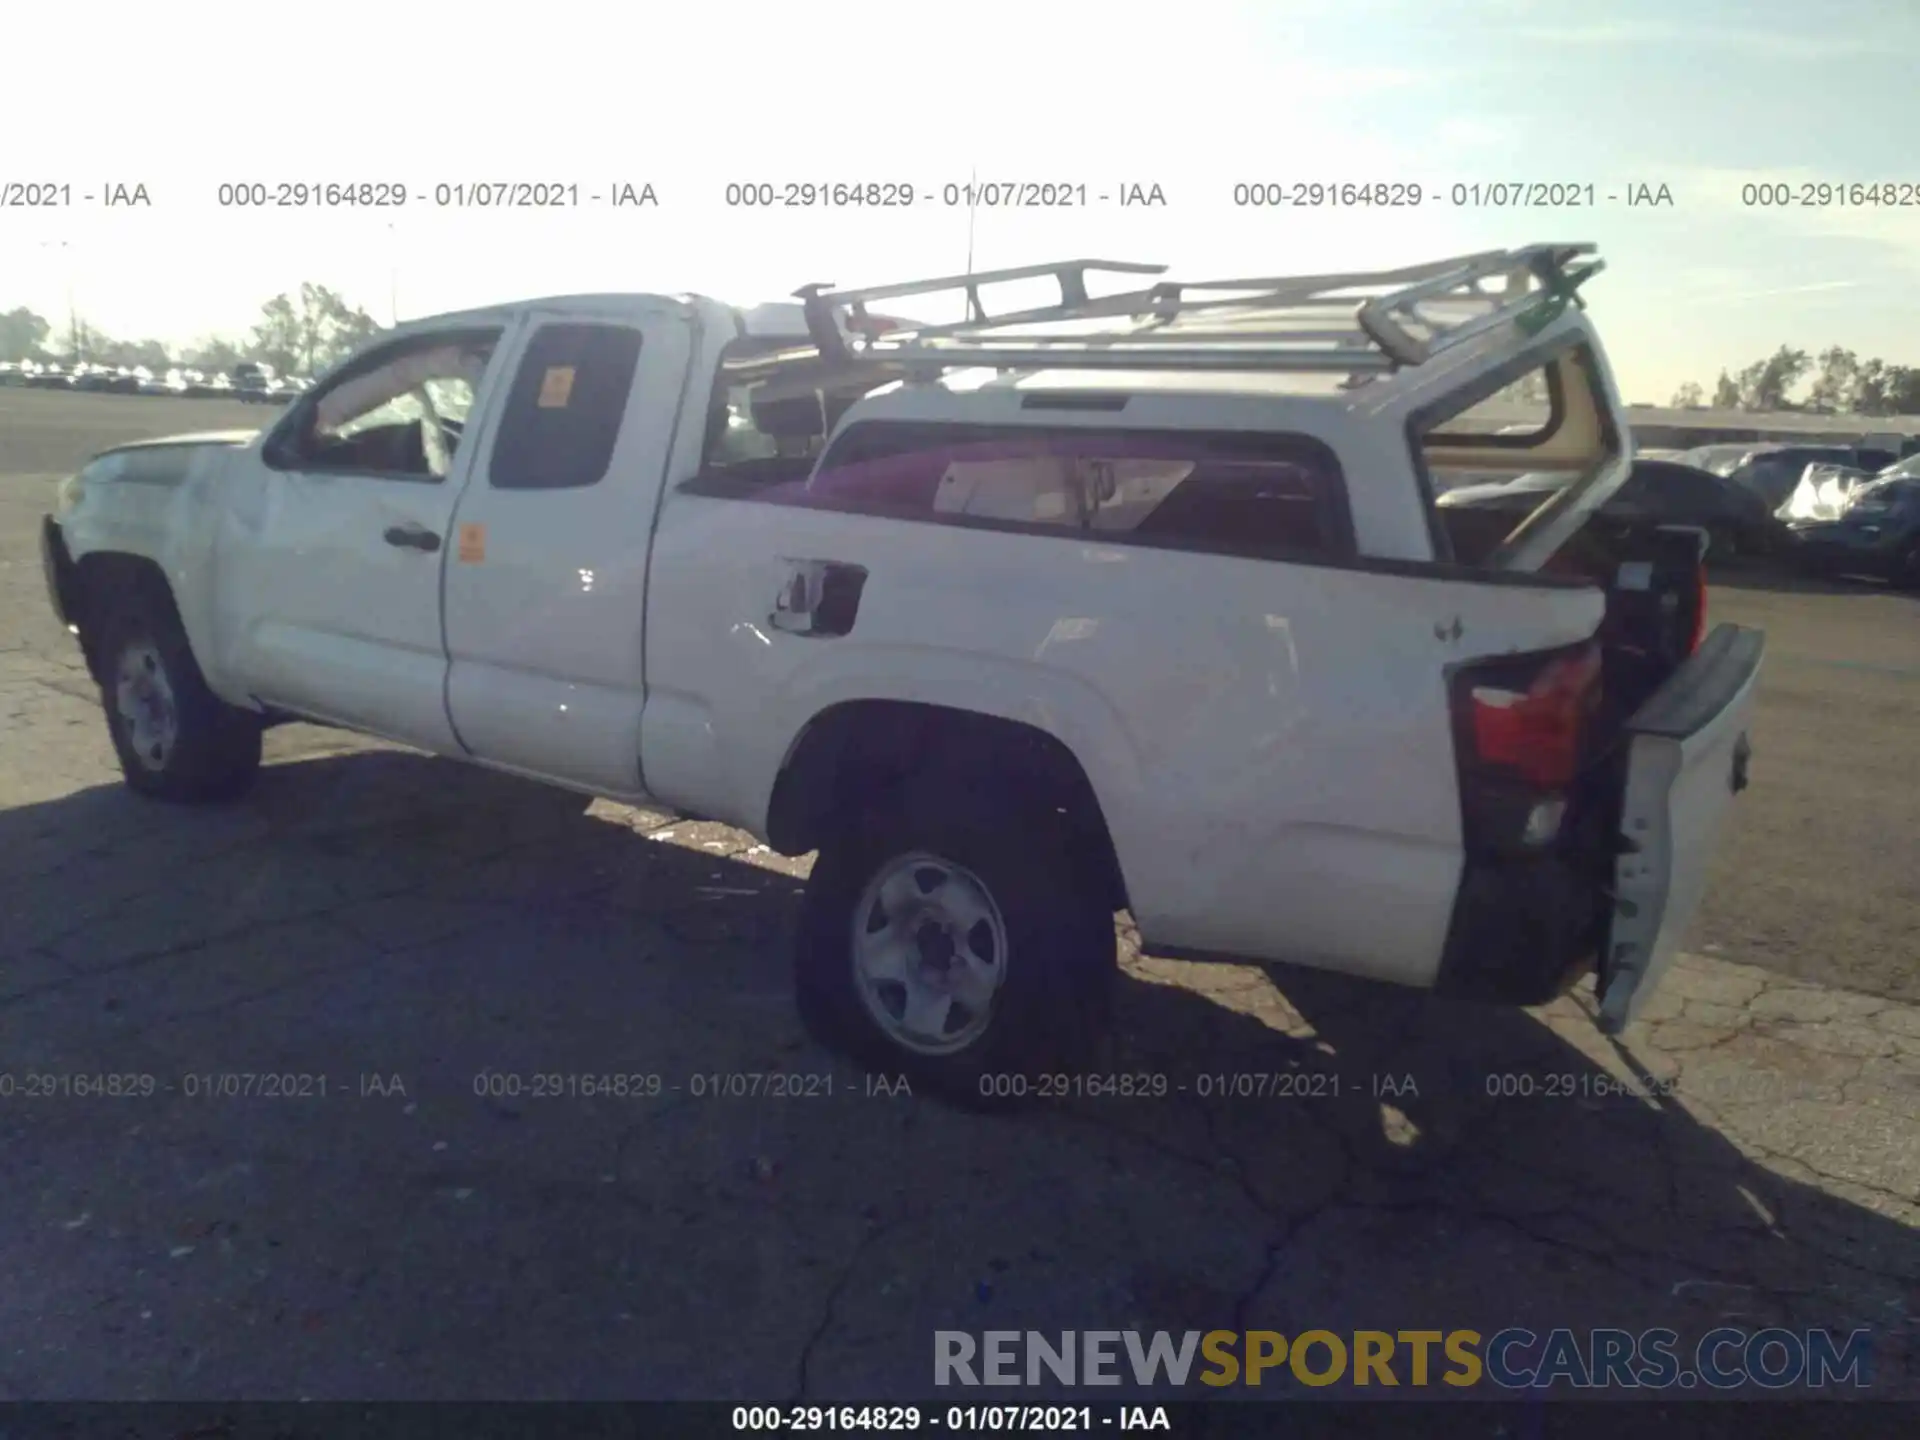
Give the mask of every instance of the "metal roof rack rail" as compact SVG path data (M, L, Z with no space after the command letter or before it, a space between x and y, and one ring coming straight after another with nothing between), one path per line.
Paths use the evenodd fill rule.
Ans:
M1079 259L847 290L834 290L830 284L809 284L795 291L793 296L802 300L809 333L823 358L844 358L849 351L849 331L857 333L870 329L873 321L867 309L868 302L959 291L967 297L969 318L963 325L1002 325L1081 317L1093 306L1086 287L1087 273L1161 275L1168 267L1147 263ZM989 318L979 294L981 286L1050 277L1059 285L1061 299L1057 305Z
M1103 298L1088 295L1088 274L1163 275L1167 267L1129 262L1074 260L847 290L812 284L799 289L812 346L747 358L731 368L751 374L797 367L823 375L878 367L905 374L961 368L1174 369L1380 373L1422 364L1444 350L1505 323L1536 330L1579 299L1578 286L1602 269L1592 244L1538 244L1507 250L1490 250L1392 270L1200 281L1167 281ZM871 315L871 302L954 292L965 295L968 318L954 323L904 326ZM982 286L1046 278L1056 281L1061 295L1055 304L989 316L980 297ZM1072 332L1026 333L1026 327L1060 322L1082 326L1104 320L1122 323ZM1449 307L1457 314L1451 323L1433 311Z

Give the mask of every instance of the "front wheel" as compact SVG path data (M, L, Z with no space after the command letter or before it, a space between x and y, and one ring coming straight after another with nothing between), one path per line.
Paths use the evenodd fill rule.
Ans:
M232 799L249 787L261 763L262 726L257 716L223 703L207 685L170 605L126 603L106 618L98 651L98 675L109 732L127 785L138 793L178 802L206 802Z
M992 785L931 778L917 782L822 846L807 887L796 951L796 983L802 1016L816 1037L879 1073L898 1076L969 1109L1001 1109L1066 1088L1051 1081L1085 1064L1107 1026L1117 959L1113 915L1057 812L1015 795L995 801Z

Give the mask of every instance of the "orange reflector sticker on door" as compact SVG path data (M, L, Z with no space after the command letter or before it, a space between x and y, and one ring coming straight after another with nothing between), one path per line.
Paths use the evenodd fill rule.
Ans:
M485 561L486 531L484 524L461 524L458 533L458 558L461 563L479 563Z
M554 366L546 368L537 402L539 408L565 408L568 404L575 376L575 366Z

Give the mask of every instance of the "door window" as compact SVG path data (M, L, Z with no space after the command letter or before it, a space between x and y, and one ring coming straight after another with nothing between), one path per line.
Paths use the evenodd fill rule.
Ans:
M282 468L439 482L449 473L500 333L495 329L435 335L373 353L317 391L289 415L286 430L268 449L268 462Z
M629 326L573 322L545 324L530 339L509 393L492 450L489 484L498 489L580 489L596 484L607 474L636 375L642 343L641 332Z

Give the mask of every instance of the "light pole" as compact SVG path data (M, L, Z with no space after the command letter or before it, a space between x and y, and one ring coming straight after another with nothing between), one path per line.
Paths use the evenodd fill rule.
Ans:
M87 358L81 354L81 338L74 297L73 268L71 242L65 239L38 242L41 248L56 249L63 252L62 265L65 296L68 315L68 340L73 352L73 359L80 360Z

